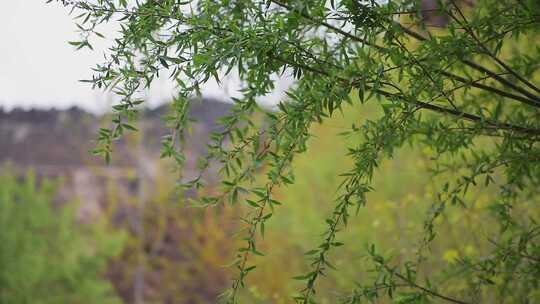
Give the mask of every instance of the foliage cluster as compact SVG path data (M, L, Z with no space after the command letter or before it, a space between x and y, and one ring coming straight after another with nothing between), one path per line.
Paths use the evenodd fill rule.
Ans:
M423 22L423 1L297 0L201 0L197 1L157 0L131 2L126 0L62 1L76 12L83 39L71 43L78 48L90 47L101 23L118 22L121 30L104 63L97 66L91 82L95 87L113 89L120 97L113 128L101 130L95 152L110 158L113 141L127 131L136 129L131 123L142 100L137 95L162 73L176 81L178 92L171 115L165 118L172 132L163 139L163 156L175 158L181 168L183 158L179 144L189 122L186 112L192 96L200 94L200 86L212 78L219 82L222 76L235 72L243 82L243 98L235 99L232 114L222 119L223 130L214 134L210 140L208 156L200 161L203 172L212 160L222 163L223 188L219 195L206 197L200 201L204 206L240 202L249 207L244 217L243 242L233 264L238 273L223 298L234 304L257 266L252 261L263 255L261 239L274 216L288 201L277 198L276 192L281 186L295 184L293 159L310 148L311 128L367 103L379 107L379 115L350 123L340 134L342 147L350 161L339 177L320 241L305 253L308 265L295 278L302 282L293 298L299 303L314 303L324 280L337 266L331 257L346 245L342 239L348 225L367 203L370 193L374 191L374 174L385 159L391 159L408 144L430 152L426 168L440 180L431 199L431 206L423 219L415 254L397 258L383 253L373 244L366 247L376 275L361 281L359 288L345 298L349 304L386 296L404 303L420 303L433 300L457 303L475 303L490 297L525 302L535 294L539 276L538 222L533 213L523 217L519 210L536 203L540 180L538 157L540 89L537 85L540 49L533 41L538 40L539 6L537 1L518 0L512 1L478 0L471 6L455 0L440 1L428 12L446 16L449 21L444 30L429 30ZM425 273L434 242L445 236L437 222L449 213L448 208L460 210L463 216L477 204L472 194L477 187L494 190L487 206L497 220L489 226L499 229L500 237L481 236L492 243L482 255L460 259L466 285L463 290L439 290L444 282L434 280ZM275 111L263 111L255 100L273 89L276 76L294 77L294 83ZM199 188L206 184L201 175L183 186ZM266 119L261 124L256 118L255 112L262 112ZM266 177L262 183L255 178L262 170Z

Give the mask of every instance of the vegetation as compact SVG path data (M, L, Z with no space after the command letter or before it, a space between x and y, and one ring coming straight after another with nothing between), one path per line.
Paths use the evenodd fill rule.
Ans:
M126 303L212 303L228 284L229 272L223 265L223 261L231 258L235 243L231 241L230 236L234 231L237 212L234 207L217 208L206 212L200 209L195 209L184 203L184 198L178 195L172 179L161 177L145 186L154 189L141 211L140 197L134 197L131 201L138 204L136 216L142 216L142 232L134 224L133 214L117 225L124 227L131 227L131 233L121 254L112 261L108 272L118 291ZM110 197L106 203L110 206L115 197ZM167 170L161 169L161 176L167 176Z
M240 238L243 242L232 264L237 274L222 298L231 303L258 296L248 287L265 255L282 249L264 236L280 232L296 238L306 235L304 221L319 219L313 210L325 205L327 215L310 235L322 234L317 242L300 246L304 261L290 286L295 286L294 300L299 303L322 301L335 294L324 281L332 276L338 283L340 299L349 304L388 298L400 303L448 302L453 303L504 302L534 302L538 300L540 248L537 201L540 179L538 110L540 103L539 73L540 51L537 45L540 18L538 1L440 1L426 9L424 1L381 2L352 0L332 1L241 0L157 1L132 2L124 0L59 1L76 12L82 39L70 43L78 48L91 47L91 40L100 35L99 24L119 22L121 31L103 64L98 65L90 82L96 87L112 89L121 97L111 129L101 129L95 152L110 160L113 140L137 128L132 124L141 101L136 94L160 75L170 76L178 85L178 97L174 100L171 115L165 118L172 132L163 139L163 157L171 157L182 167L181 142L190 122L186 110L205 82L235 72L243 82L243 98L235 99L232 114L222 119L223 130L211 136L208 156L200 160L202 172L214 161L222 163L222 188L217 195L203 197L199 203L207 207L238 202L246 206ZM376 205L369 203L389 187L385 172L399 170L401 165L390 159L420 158L425 180L391 183L411 187L417 195L393 207L393 233L409 234L375 239L376 226L365 219L377 218ZM335 185L334 191L318 191L293 169L302 165L302 156L318 148L314 130L337 123L341 131L329 142L335 150L323 166L329 177L322 182ZM285 98L272 112L258 107L256 99L272 90L278 75L295 79ZM298 207L288 226L278 224L279 214ZM184 189L205 187L204 174L184 184ZM285 187L308 187L290 198L278 189ZM273 263L283 271L293 260L290 253ZM370 262L354 260L346 251L360 252L361 246ZM444 17L444 28L433 29L429 17ZM358 231L367 234L370 245L354 243ZM310 162L311 169L318 171L320 163ZM260 280L257 285L271 285L271 280ZM413 223L403 229L401 220ZM403 193L391 188L396 198Z
M122 235L108 230L104 222L87 225L80 224L76 218L75 205L71 203L57 208L53 206L56 184L45 180L37 183L33 174L28 174L21 181L3 171L0 177L0 251L0 303L120 303L110 283L103 277L108 259L117 255L122 247Z

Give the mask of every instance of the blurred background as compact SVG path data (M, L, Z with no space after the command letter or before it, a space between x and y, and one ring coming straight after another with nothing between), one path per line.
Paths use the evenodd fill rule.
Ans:
M108 94L94 91L78 80L91 77L90 68L101 59L101 52L107 48L107 40L95 42L96 51L74 51L67 41L76 38L75 27L64 8L39 1L1 1L0 6L0 32L4 41L0 46L0 215L0 303L214 303L221 292L230 286L235 270L225 265L231 261L238 246L237 235L242 206L222 206L204 209L192 207L186 200L202 193L181 193L176 186L178 175L171 169L172 163L160 159L160 139L166 132L161 116L166 113L174 88L166 81L159 81L147 94L149 109L142 110L137 131L116 143L111 165L90 154L99 128L111 125L107 111L115 98ZM295 161L295 184L276 193L284 202L270 222L262 246L266 256L256 258L257 270L250 275L242 303L290 303L292 294L300 288L301 283L290 279L310 268L302 254L318 245L326 220L333 207L334 191L351 161L338 134L355 122L376 117L381 114L365 105L315 128L310 150ZM427 170L433 152L409 146L380 167L366 208L360 209L340 238L347 246L331 256L337 269L321 281L323 294L318 295L322 303L334 303L341 293L350 291L371 274L365 247L373 242L384 252L390 252L398 261L414 259L425 219L440 183ZM467 286L440 271L460 258L481 255L487 245L478 238L496 232L486 203L498 193L486 186L468 193L475 203L465 210L450 210L436 222L445 235L434 242L431 251L433 258L423 266L434 277L446 277L441 287L455 292ZM197 176L196 159L204 153L209 134L219 128L215 120L229 111L228 98L235 95L234 78L223 89L212 83L205 88L203 101L194 105L191 112L195 122L184 147L187 158L182 177ZM279 91L262 101L273 104L282 95ZM537 211L524 209L515 211L516 217ZM214 182L204 191L215 191L220 186ZM114 38L115 28L100 30ZM288 80L280 80L280 89L287 87ZM209 171L208 179L216 180L215 171Z

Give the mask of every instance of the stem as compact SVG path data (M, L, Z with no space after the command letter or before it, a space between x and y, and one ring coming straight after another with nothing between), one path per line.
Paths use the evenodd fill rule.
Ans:
M436 292L423 286L419 285L400 274L396 272L394 272L385 265L385 267L389 272L413 287L421 290L430 295L449 302L459 304L471 304L471 303L449 297Z

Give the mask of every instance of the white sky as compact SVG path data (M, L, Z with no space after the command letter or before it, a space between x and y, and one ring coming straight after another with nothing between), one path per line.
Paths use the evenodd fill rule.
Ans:
M78 39L76 28L67 10L57 3L45 4L45 0L0 0L0 107L11 109L15 107L29 108L34 107L46 108L51 107L64 108L76 105L91 111L100 112L107 110L114 99L113 95L90 89L90 84L78 82L78 80L91 78L93 65L102 61L102 54L109 44L108 40L92 40L95 51L86 50L76 51L67 41ZM147 94L148 103L154 106L171 98L174 90L171 84L165 80L159 80ZM214 84L208 84L202 95L224 99L231 94L236 96L235 91L238 86L238 81L230 80L223 89ZM262 100L266 102L274 102L283 95L279 91ZM112 27L98 29L108 38L115 33ZM289 81L283 80L279 82L279 90L286 88Z

